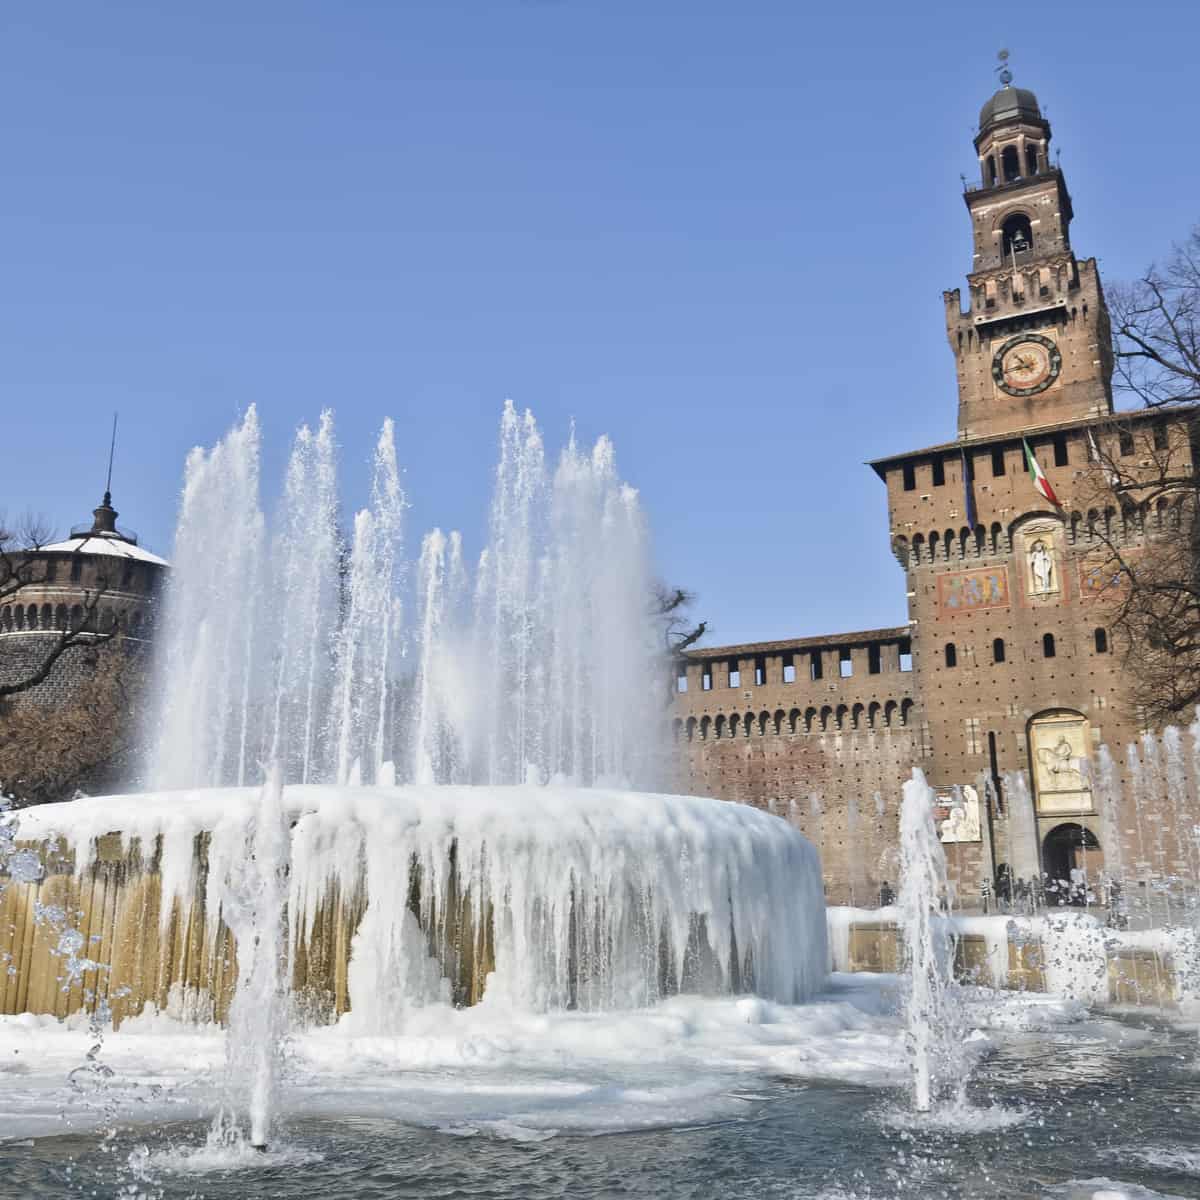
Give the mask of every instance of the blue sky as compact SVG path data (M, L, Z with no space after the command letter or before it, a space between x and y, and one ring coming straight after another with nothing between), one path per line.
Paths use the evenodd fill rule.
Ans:
M8 115L1 205L0 384L4 417L0 509L45 512L61 529L84 518L101 493L111 411L122 413L114 499L148 546L168 551L186 449L213 440L252 401L267 430L266 490L275 492L292 428L328 404L337 410L347 509L365 500L365 463L382 417L394 415L412 504L410 542L427 526L457 527L479 548L503 398L533 407L555 446L573 418L582 436L612 435L623 473L643 491L664 576L696 591L717 643L886 625L904 619L903 581L887 549L884 491L863 460L954 437L955 393L940 296L969 269L968 223L958 175L975 169L971 138L1001 44L1011 47L1017 84L1035 89L1051 120L1075 204L1074 246L1111 280L1133 275L1200 220L1194 53L1200 6L1181 3L800 5L791 0L397 0L354 2L9 5L1 21L0 103Z

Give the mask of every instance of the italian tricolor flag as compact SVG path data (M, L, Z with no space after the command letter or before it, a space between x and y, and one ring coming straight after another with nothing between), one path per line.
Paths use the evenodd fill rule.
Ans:
M1026 463L1031 479L1036 490L1047 500L1056 507L1062 507L1051 485L1039 465L1026 439L1022 438Z

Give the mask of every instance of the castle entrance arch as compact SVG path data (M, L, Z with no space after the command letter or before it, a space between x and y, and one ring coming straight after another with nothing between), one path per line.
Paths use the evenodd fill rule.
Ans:
M1088 884L1098 878L1103 859L1100 845L1094 833L1079 823L1067 822L1054 827L1045 835L1042 845L1042 857L1047 903L1056 904L1086 905L1088 901Z

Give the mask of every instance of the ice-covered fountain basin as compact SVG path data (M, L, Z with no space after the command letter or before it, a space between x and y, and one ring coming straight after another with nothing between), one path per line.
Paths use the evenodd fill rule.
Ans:
M632 1007L678 991L751 992L786 1003L807 1000L824 982L828 959L818 855L808 841L782 820L747 807L702 798L565 787L294 787L283 791L290 836L287 848L287 957L294 1002L301 1017L320 1022L350 1011L358 1029L387 1031L406 1007L429 1002L476 1003L486 997L527 1009ZM14 929L12 955L24 966L0 986L3 1011L70 1012L107 996L118 1018L151 1002L185 1017L223 1019L235 967L226 918L242 900L239 887L259 804L259 790L241 787L92 798L21 812L18 839L37 850L46 872L38 882L11 880L0 902L0 921Z

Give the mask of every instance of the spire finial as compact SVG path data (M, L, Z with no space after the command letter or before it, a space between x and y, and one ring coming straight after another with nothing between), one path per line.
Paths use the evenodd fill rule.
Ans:
M999 50L997 55L1000 65L995 69L998 73L1002 86L1007 87L1011 85L1013 76L1008 64L1010 53L1006 47Z

